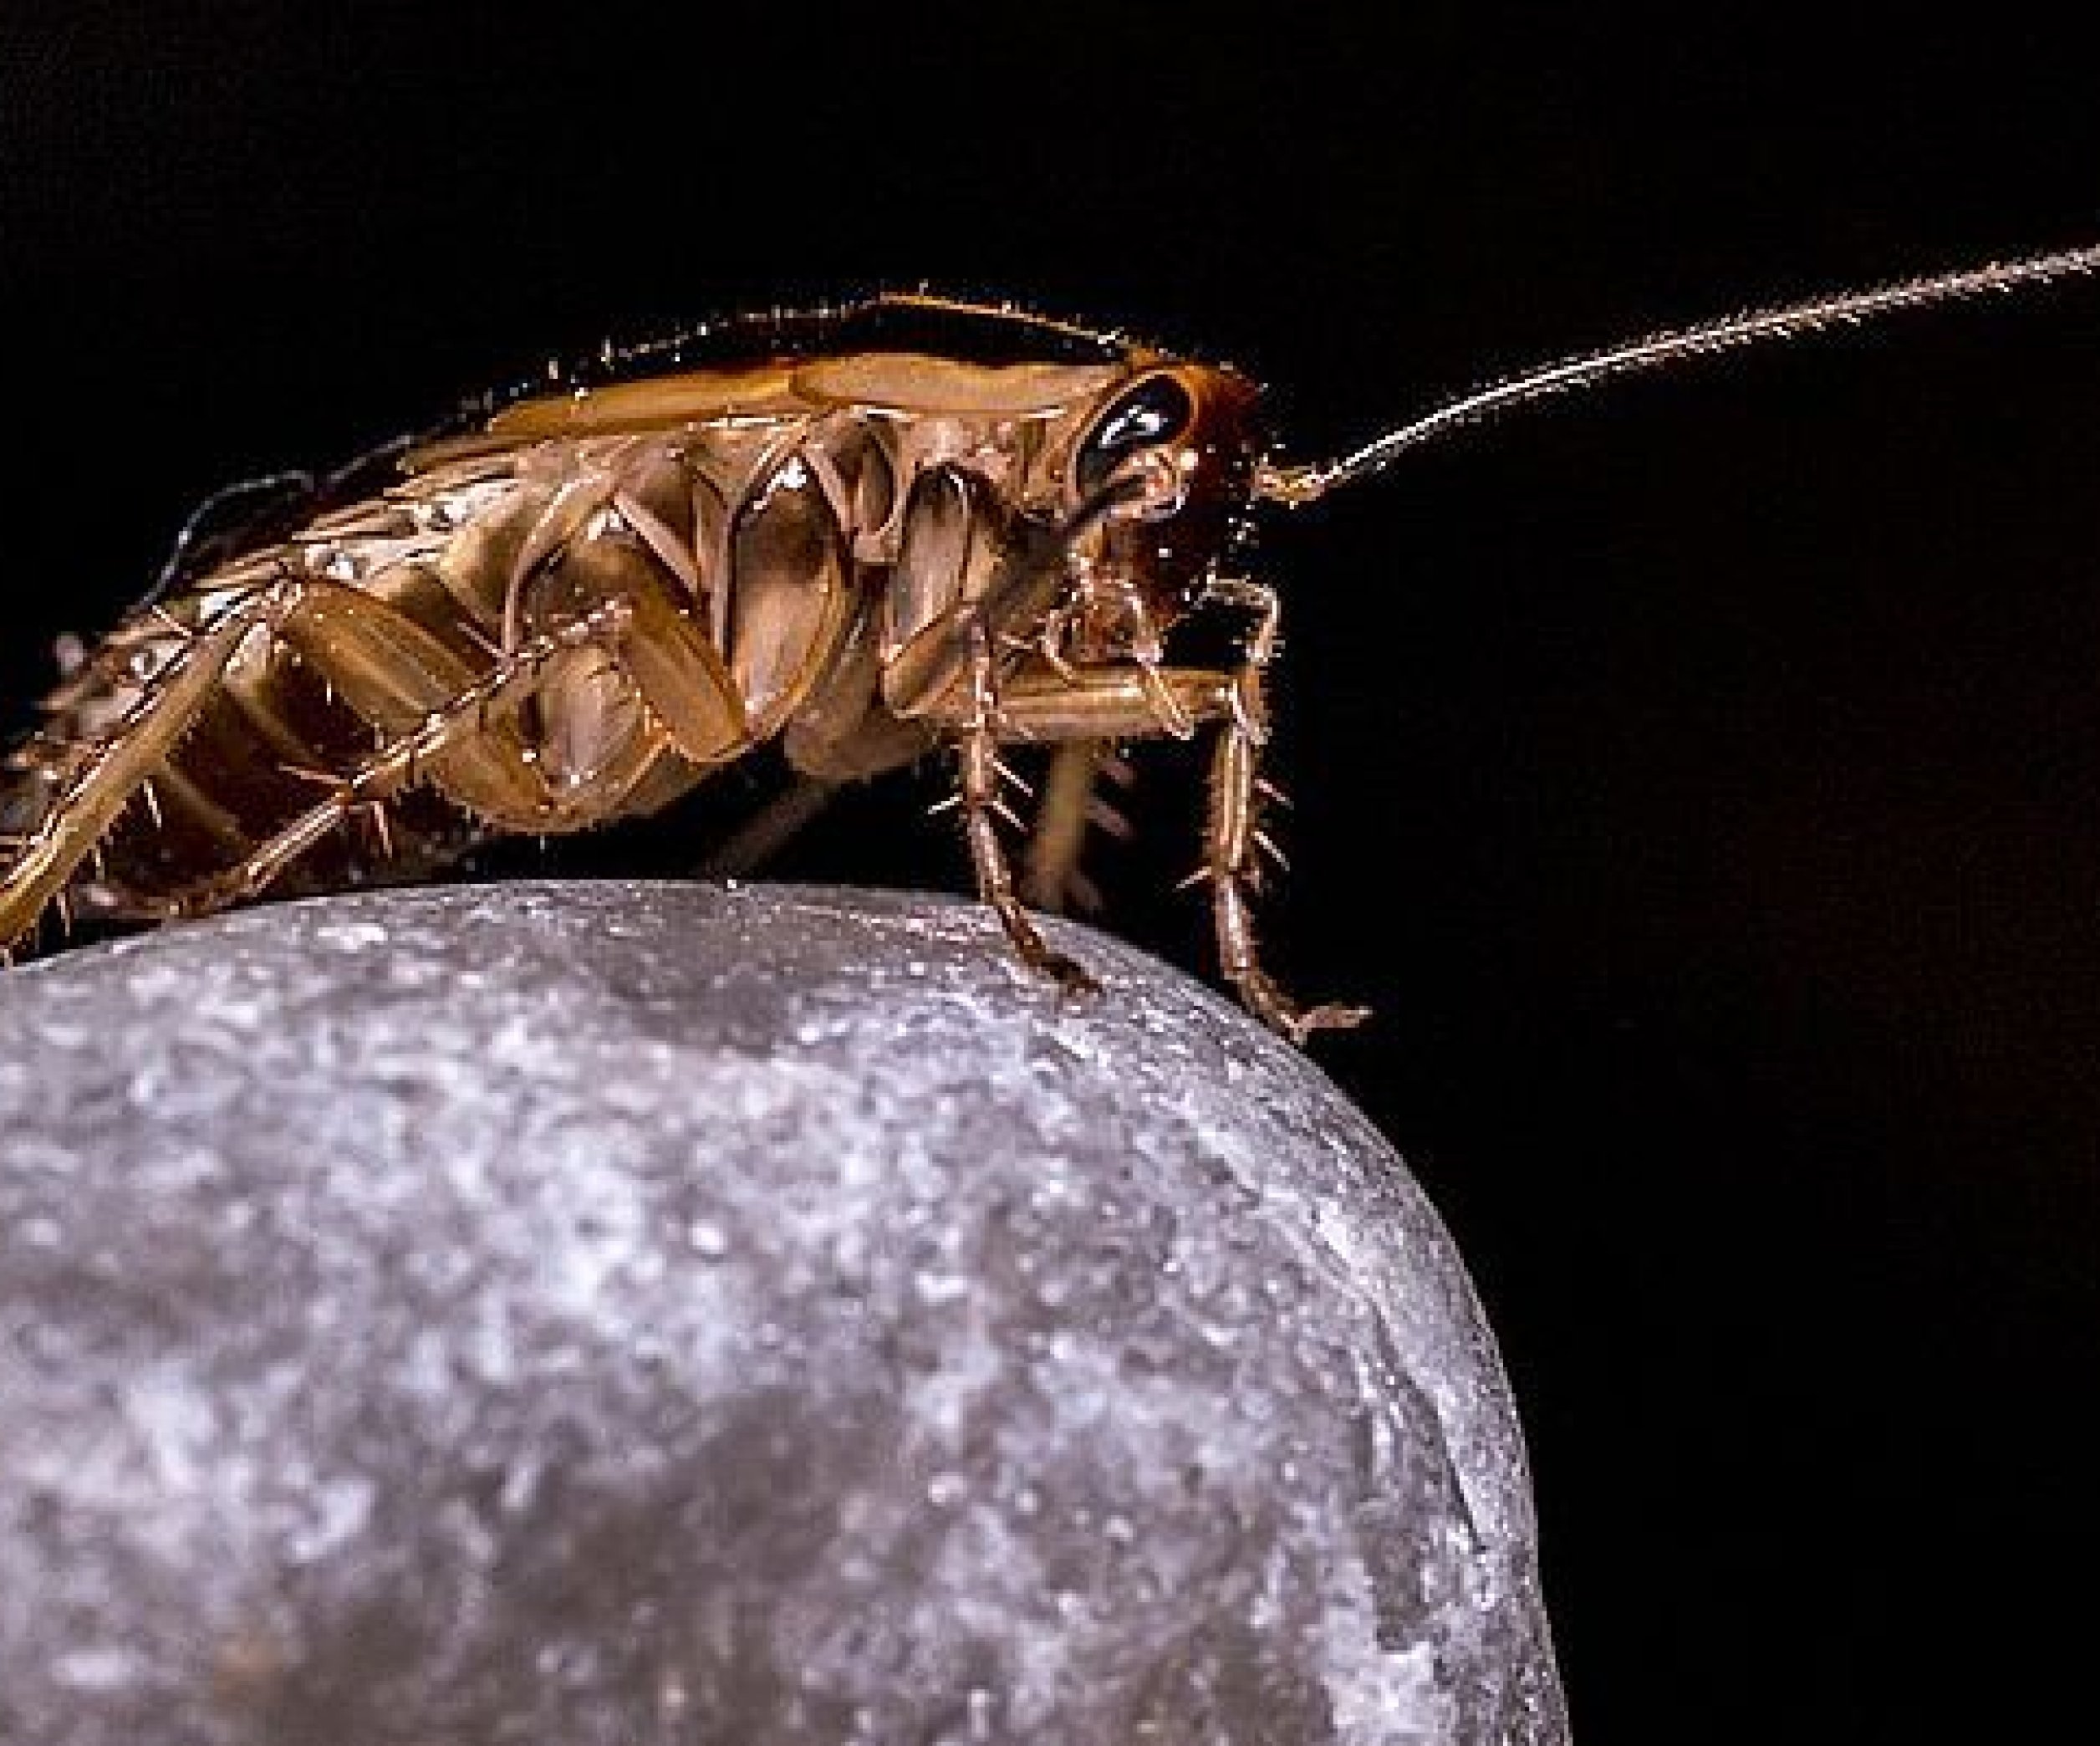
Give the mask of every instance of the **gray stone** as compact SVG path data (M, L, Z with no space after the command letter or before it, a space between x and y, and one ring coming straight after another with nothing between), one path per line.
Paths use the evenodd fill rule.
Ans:
M1108 987L1075 1005L1018 969L977 907L873 892L607 884L439 888L273 906L69 955L0 978L0 1739L16 1746L646 1746L646 1743L1467 1743L1551 1746L1566 1730L1536 1579L1521 1447L1496 1354L1449 1238L1391 1151L1315 1066L1190 981L1099 935L1058 930Z

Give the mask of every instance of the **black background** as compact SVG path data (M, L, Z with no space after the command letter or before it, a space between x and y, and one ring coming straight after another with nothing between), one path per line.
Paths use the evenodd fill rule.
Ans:
M2100 284L1930 316L1613 390L1471 435L1272 532L1263 562L1290 600L1281 754L1296 873L1268 907L1277 955L1302 988L1372 1002L1376 1024L1320 1052L1430 1187L1470 1258L1504 1345L1533 1442L1548 1588L1579 1735L1590 1742L1890 1742L2067 1737L2092 1656L2092 1438L2100 872ZM859 19L586 6L536 25L507 7L214 5L0 12L0 345L10 459L0 485L0 692L18 726L60 629L93 630L139 590L190 502L232 477L343 457L542 358L701 314L922 282L1088 314L1246 365L1273 385L1292 452L1325 451L1490 373L1670 321L1848 283L2100 237L2100 125L2083 58L2011 8L1937 27L1909 13L1449 6L1267 10L864 9ZM959 886L961 859L909 780L848 805L792 858L791 872ZM1166 758L1137 791L1144 842L1098 860L1119 929L1200 962L1201 917L1159 890L1190 862L1189 803ZM663 836L619 840L639 865L676 863Z

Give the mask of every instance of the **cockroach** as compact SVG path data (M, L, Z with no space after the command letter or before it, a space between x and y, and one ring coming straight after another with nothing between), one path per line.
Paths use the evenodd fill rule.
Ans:
M1999 263L1728 316L1543 365L1447 402L1331 461L1291 466L1268 452L1256 385L1241 372L1060 320L924 295L889 295L813 316L747 319L606 358L589 375L486 404L477 416L287 494L266 480L243 531L213 530L231 497L193 519L158 587L74 665L0 788L0 950L30 937L46 912L147 922L438 867L495 835L560 834L657 811L757 748L775 743L814 794L946 749L976 885L1025 962L1071 989L1091 986L1083 969L1047 944L1022 898L1053 908L1075 888L1096 775L1119 742L1212 738L1199 881L1208 886L1221 973L1255 1016L1294 1039L1360 1020L1359 1008L1294 1003L1261 966L1249 906L1265 856L1267 683L1279 650L1279 596L1236 561L1262 507L1302 505L1380 472L1410 449L1518 406L1692 358L2100 268L2100 247ZM1020 829L1002 748L1053 749L1024 881L1010 861L1002 824ZM1209 617L1232 631L1225 661L1190 665L1174 657L1184 625Z

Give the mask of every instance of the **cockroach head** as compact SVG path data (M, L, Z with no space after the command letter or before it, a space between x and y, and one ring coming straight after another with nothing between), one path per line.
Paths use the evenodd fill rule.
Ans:
M1258 422L1260 393L1255 384L1228 368L1176 361L1142 368L1105 393L1069 452L1067 484L1077 517L1093 525L1088 555L1097 574L1137 590L1156 625L1164 628L1184 615L1196 600L1246 516L1261 446Z

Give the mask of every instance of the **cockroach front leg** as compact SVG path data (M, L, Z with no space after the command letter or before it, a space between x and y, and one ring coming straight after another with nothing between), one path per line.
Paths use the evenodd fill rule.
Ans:
M1218 579L1210 585L1209 598L1253 611L1256 622L1243 646L1243 661L1231 676L1231 687L1216 743L1206 822L1205 863L1199 874L1211 886L1215 927L1223 974L1236 985L1250 1011L1299 1043L1316 1029L1353 1028L1369 1017L1368 1008L1329 1003L1302 1011L1289 1000L1259 963L1248 894L1259 882L1259 855L1276 852L1260 828L1261 802L1265 789L1257 768L1269 733L1264 682L1279 646L1281 605L1272 586L1243 579Z
M1298 1043L1318 1029L1350 1028L1367 1016L1364 1009L1336 1003L1302 1008L1289 998L1261 965L1249 899L1267 840L1260 830L1259 752L1267 735L1260 688L1261 668L1274 653L1273 615L1250 638L1247 662L1231 671L1165 667L1141 671L1133 665L1074 670L1068 676L1047 669L1028 671L1007 681L1000 693L1000 712L1005 731L1021 739L1056 743L1147 738L1162 734L1154 695L1164 687L1188 720L1216 728L1203 860L1194 877L1210 885L1221 970L1251 1013Z
M1094 993L1099 985L1078 962L1050 947L1020 901L996 825L1002 818L1018 828L1022 824L1002 798L1001 784L1014 779L998 757L1001 717L991 639L981 620L968 626L971 645L968 709L957 725L958 788L956 795L981 898L994 909L1016 950L1031 967L1053 978L1068 993Z

